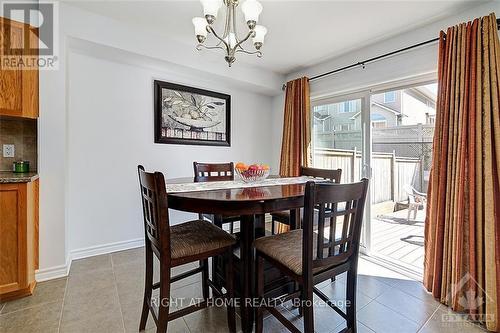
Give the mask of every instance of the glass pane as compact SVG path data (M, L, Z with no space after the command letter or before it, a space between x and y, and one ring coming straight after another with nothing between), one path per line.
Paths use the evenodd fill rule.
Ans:
M320 168L337 169L342 168L342 182L351 182L361 178L361 156L362 138L361 123L362 99L354 99L335 103L319 105L313 107L313 133L314 155L313 166Z
M371 95L370 117L372 132L372 153L371 164L372 168L371 189L371 251L397 263L419 274L423 271L425 207L426 203L425 195L428 185L432 154L432 144L436 111L437 84L430 84Z

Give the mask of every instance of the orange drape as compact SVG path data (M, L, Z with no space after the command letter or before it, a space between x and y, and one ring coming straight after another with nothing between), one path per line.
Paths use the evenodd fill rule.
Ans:
M301 166L310 166L312 158L311 151L311 118L310 105L309 78L303 77L287 83L286 88L282 144L280 164L280 176L299 176Z
M448 28L446 35L442 31L440 36L438 66L438 93L436 126L433 147L433 159L428 192L428 203L425 230L425 262L424 285L434 296L454 310L468 313L472 319L485 323L489 330L500 332L498 300L500 296L500 115L499 109L500 47L495 14L490 15L471 22Z

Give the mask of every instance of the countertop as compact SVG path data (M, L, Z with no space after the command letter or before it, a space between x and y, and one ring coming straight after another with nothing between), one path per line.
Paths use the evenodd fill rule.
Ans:
M37 179L39 175L35 172L25 173L17 173L6 171L0 171L0 184L3 183L24 183L33 181Z

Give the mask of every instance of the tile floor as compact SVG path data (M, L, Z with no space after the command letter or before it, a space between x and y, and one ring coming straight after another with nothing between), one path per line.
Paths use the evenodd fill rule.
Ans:
M131 250L74 261L69 277L40 283L37 287L33 296L0 305L0 333L59 332L137 332L142 302L144 265L143 260L143 248ZM359 332L378 332L382 333L399 332L464 332L469 333L486 331L460 317L452 321L442 321L448 314L446 307L441 306L423 290L420 282L411 280L375 264L368 260L361 258L359 267L357 317L359 324ZM169 324L168 332L227 332L225 308L208 308L175 320ZM315 328L317 332L338 332L343 328L344 324L339 315L318 300L315 310ZM201 297L200 279L198 275L173 284L172 297L177 298ZM334 300L342 300L345 292L345 276L340 276L334 283L324 282L318 286ZM280 310L302 330L302 320L298 315L298 311L290 306L284 306ZM268 316L265 320L265 332L286 332L283 326L273 317ZM150 317L146 332L155 332L155 324ZM174 274L190 268L185 266L174 269Z

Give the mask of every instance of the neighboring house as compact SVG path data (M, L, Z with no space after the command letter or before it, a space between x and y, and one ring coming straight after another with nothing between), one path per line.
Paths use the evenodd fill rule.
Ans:
M405 139L405 132L399 133L394 137L394 129L401 126L410 126L409 131L415 125L433 125L435 120L436 92L435 85L414 87L402 90L393 91L372 95L371 100L371 125L377 131L373 131L373 142L377 143L377 138L387 143L386 134L391 136L395 142L403 142L414 141L415 133ZM360 148L361 138L361 100L354 100L344 102L318 106L314 107L314 130L316 147L326 148L347 149ZM422 142L422 138L417 141Z

